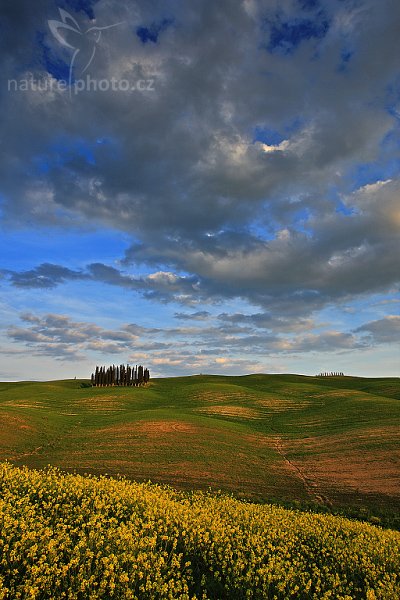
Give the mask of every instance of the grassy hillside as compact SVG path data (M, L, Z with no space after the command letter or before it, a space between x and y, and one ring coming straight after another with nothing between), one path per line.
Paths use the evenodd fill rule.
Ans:
M0 460L8 460L15 464L41 468L49 464L80 473L123 475L141 481L150 480L182 488L221 489L252 500L309 503L338 508L348 506L365 507L377 516L391 510L400 499L400 379L332 378L327 379L292 375L251 375L241 377L199 376L153 380L147 388L91 388L86 381L27 382L0 384Z
M152 485L73 475L62 475L53 469L43 473L2 464L0 470L0 599L41 600L60 598L87 600L105 599L136 600L243 600L286 599L313 600L335 599L396 600L400 597L400 534L343 518L290 511L273 506L244 503L225 496L215 497L200 493L186 494Z

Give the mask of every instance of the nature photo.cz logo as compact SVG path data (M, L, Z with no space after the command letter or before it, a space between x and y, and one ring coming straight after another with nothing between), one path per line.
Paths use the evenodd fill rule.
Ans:
M93 62L104 31L124 25L124 21L100 27L95 25L88 28L82 28L74 17L64 9L59 8L61 20L48 19L48 26L51 33L60 45L72 51L69 67L69 80L54 79L41 81L32 79L8 80L8 91L44 91L57 89L62 92L68 89L70 95L85 91L154 91L154 79L142 79L132 82L125 79L119 80L115 78L107 79L94 79L87 73L85 79L82 78ZM81 78L76 80L75 75Z

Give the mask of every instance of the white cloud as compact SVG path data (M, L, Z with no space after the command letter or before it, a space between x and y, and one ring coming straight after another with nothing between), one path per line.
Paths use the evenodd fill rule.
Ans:
M263 152L267 153L276 152L283 152L290 149L291 145L289 140L283 140L283 141L276 145L274 145L260 144L263 151Z

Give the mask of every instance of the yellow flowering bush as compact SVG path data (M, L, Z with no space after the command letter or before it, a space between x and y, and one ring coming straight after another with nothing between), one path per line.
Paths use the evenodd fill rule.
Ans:
M121 479L64 474L53 468L38 472L5 464L0 464L0 599L150 599L214 600L257 599L390 599L397 600L400 596L400 533L339 517L293 511L269 505L257 505L238 501L228 496L215 496L198 492L186 494L152 484L141 484Z

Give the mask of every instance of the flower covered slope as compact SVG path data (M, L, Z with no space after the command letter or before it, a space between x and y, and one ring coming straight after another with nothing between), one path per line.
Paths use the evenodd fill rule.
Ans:
M184 493L150 484L141 484L121 479L64 474L54 469L39 471L15 468L4 462L0 471L0 599L26 599L64 598L73 599L121 598L134 599L288 599L395 599L399 597L400 533L343 518L288 510L268 505L257 505L238 501L228 496L214 496L204 493Z

